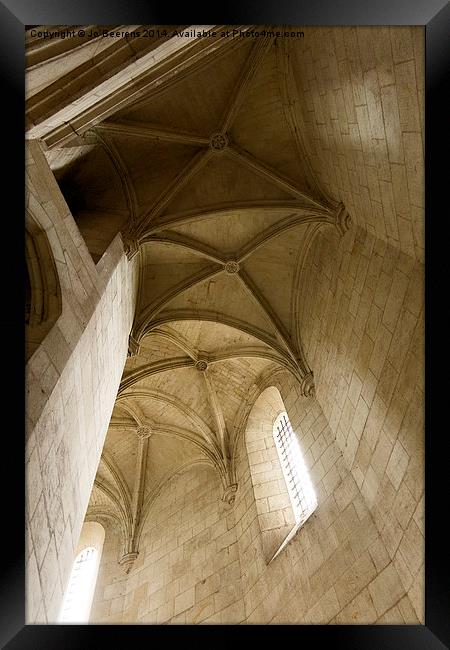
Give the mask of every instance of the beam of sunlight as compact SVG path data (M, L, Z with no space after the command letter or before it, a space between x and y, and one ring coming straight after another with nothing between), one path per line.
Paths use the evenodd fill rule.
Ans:
M286 412L282 412L275 421L273 429L273 433L283 473L294 512L297 524L303 524L315 510L318 504L316 494L300 449L297 437L293 430Z
M93 547L86 547L77 556L74 562L71 574L61 610L59 620L60 623L84 623L88 622L97 577L99 561L99 555L97 550Z

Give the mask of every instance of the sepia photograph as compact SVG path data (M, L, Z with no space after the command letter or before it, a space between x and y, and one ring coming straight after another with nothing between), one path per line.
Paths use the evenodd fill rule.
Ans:
M425 625L424 240L424 176L425 27L418 25L69 25L25 25L26 219L25 623L43 625L103 624L194 625Z

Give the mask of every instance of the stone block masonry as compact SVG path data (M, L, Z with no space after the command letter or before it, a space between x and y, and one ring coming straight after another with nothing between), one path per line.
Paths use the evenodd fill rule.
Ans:
M172 478L162 494L155 501L150 510L143 532L138 557L129 576L125 576L117 564L120 540L111 533L107 532L108 547L102 565L91 618L91 622L130 623L240 623L244 618L241 582L241 570L234 526L234 516L221 499L222 489L216 473L209 467L194 467Z
M305 457L318 439L323 438L325 442L309 467L319 503L316 511L275 559L267 564L262 533L258 520L256 488L252 483L249 459L244 438L241 439L237 467L238 490L234 507L229 510L220 499L220 487L217 475L209 468L194 467L174 478L153 504L145 526L139 555L128 578L118 572L117 559L119 540L111 534L107 556L103 560L93 610L92 622L127 623L256 623L418 623L420 612L412 592L408 593L383 535L334 438L318 401L312 398L304 398L296 381L286 372L275 384L281 395ZM253 415L251 429L255 426Z
M358 227L339 240L329 233L320 234L309 252L304 272L315 279L299 287L304 297L302 311L299 315L308 359L314 369L317 395L343 458L369 509L392 562L414 606L415 615L422 623L424 619L424 549L423 526L424 464L424 321L423 317L424 271L422 263Z
M322 186L335 199L342 200L355 221L373 234L422 262L424 258L424 215L423 138L424 122L424 29L420 27L324 27L311 31L308 38L299 39L295 52L295 76L302 100L299 104L306 146L312 167Z
M26 623L55 623L72 564L74 550L77 544L127 353L128 339L134 313L137 280L135 262L129 262L124 254L120 234L115 238L101 260L95 266L38 144L30 141L27 162L27 204L35 219L46 232L53 252L61 287L62 311L60 318L28 362L26 370L27 389L26 402L26 521L27 537L26 560Z

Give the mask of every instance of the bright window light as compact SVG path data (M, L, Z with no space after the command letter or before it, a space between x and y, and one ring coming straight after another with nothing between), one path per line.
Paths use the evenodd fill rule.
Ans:
M64 598L59 620L60 623L84 623L88 622L97 577L99 561L99 555L97 549L93 547L86 547L76 557L66 592Z
M318 504L316 495L295 434L293 430L286 412L282 412L277 418L274 424L273 433L279 457L295 516L296 524L299 525L303 524L315 510Z

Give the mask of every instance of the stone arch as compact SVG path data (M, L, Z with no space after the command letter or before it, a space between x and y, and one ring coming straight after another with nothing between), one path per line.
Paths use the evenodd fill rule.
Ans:
M218 486L223 485L223 480L216 466L208 458L196 458L175 469L174 471L164 477L147 498L143 506L137 534L137 544L139 544L143 535L150 524L152 511L164 497L167 489L184 475L200 467L204 470L211 470L212 479Z
M26 327L26 362L31 357L58 319L62 311L61 290L57 271L52 251L45 231L28 210L26 216L25 249L25 257L26 267L25 271L26 305L25 315Z
M101 552L105 538L105 528L97 519L93 519L85 522L81 531L76 553L78 554L81 551L86 547L95 547L100 554Z
M79 541L75 552L71 576L66 587L65 593L59 616L59 622L68 623L82 623L88 621L93 600L105 537L105 530L102 524L97 521L84 522L80 535ZM86 567L80 569L76 564Z
M292 496L288 489L284 472L273 434L275 423L284 412L289 417L289 410L286 406L279 388L273 384L262 390L253 404L247 419L244 435L245 448L247 452L249 468L259 526L261 532L263 555L267 564L275 558L295 534L302 524L293 508ZM299 446L301 435L294 430L293 434Z
M129 534L126 523L121 516L104 506L103 507L89 506L83 523L98 523L105 529L105 538L108 528L118 534L120 541L120 547L121 551L127 548L127 543L129 538Z

